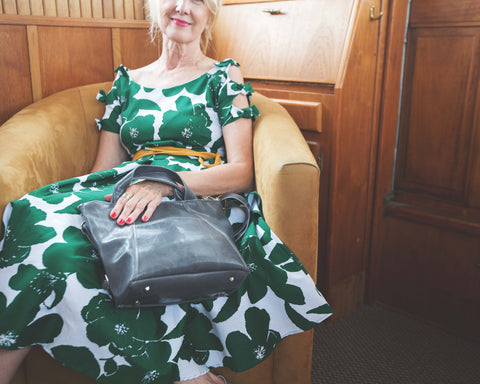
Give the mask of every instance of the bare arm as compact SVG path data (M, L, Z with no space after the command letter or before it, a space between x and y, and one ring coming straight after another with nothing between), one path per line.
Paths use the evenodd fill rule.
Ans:
M117 166L128 159L128 154L122 146L120 142L119 135L108 131L101 131L99 145L95 162L90 173L106 170Z
M198 195L203 196L214 195L231 192L245 192L251 190L253 183L253 151L252 144L253 140L252 125L251 119L243 118L226 125L223 129L223 134L227 155L227 163L198 172L180 172L181 176L193 191ZM246 95L238 95L232 103L239 108L245 108L250 107ZM243 83L243 77L238 67L232 66L229 72L230 77L235 81L239 83Z

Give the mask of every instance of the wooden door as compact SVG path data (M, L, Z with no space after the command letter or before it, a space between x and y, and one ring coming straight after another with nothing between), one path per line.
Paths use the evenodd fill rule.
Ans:
M371 261L370 298L480 341L480 211L480 3L476 0L463 0L454 4L447 0L412 0L404 65L402 97L395 95L387 86L398 85L395 90L400 92L401 61L392 62L390 83L385 83L384 113L395 113L395 106L401 101L399 122L384 115L381 127L381 144L378 170ZM389 42L392 58L401 54L402 46L397 42L401 37L401 26ZM406 15L406 10L397 6L397 13ZM394 143L398 126L398 143Z

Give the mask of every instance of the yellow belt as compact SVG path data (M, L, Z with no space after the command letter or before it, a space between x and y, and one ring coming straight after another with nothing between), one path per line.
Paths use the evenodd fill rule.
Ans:
M204 166L208 168L221 164L221 159L219 151L216 154L208 152L202 152L180 147L163 146L161 147L155 147L147 148L140 150L136 152L132 159L134 161L148 155L161 154L173 155L184 156L191 156L198 157L199 162ZM204 163L204 159L215 159L215 163L211 164Z

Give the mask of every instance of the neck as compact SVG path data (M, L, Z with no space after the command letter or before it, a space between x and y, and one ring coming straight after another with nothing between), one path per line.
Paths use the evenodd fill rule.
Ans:
M188 67L197 67L198 65L205 57L200 48L199 42L194 42L183 44L175 42L169 41L164 36L162 53L158 61L159 64L167 70L173 70Z

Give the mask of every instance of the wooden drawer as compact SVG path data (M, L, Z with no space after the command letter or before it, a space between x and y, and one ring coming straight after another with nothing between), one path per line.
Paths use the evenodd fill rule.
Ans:
M298 100L293 100L274 98L273 100L282 105L289 113L301 129L311 131L322 132L322 104L319 102L313 102Z
M218 59L232 57L242 65L242 72L246 78L256 79L306 82L332 84L336 80L353 0L305 0L303 1L281 1L275 2L226 5L222 8L214 35L215 54ZM276 15L264 11L268 9L274 9L279 11ZM319 15L330 15L322 18L320 22Z

